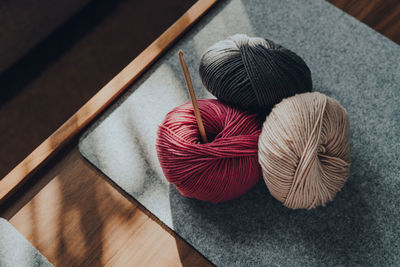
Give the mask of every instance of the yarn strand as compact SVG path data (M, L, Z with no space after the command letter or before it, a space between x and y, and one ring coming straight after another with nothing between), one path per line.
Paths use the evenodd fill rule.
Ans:
M305 208L310 209L320 206L324 206L327 202L332 201L336 193L341 190L349 175L350 158L349 145L349 126L347 112L337 101L317 92L301 94L285 99L274 108L264 123L259 142L259 162L262 167L264 179L271 194L284 205L293 209Z
M176 108L168 114L163 122L159 127L156 145L159 160L167 180L175 185L182 195L216 203L229 200L238 197L254 186L261 177L261 169L258 163L258 138L261 131L261 126L256 114L251 114L223 104L216 100L198 100L199 109L202 113L204 126L211 142L205 144L201 142L196 126L196 121L192 105L188 103Z

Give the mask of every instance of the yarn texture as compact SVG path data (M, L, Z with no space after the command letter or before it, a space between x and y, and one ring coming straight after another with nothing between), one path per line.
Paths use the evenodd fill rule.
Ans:
M233 199L245 193L257 183L261 177L261 169L258 163L258 140L261 130L261 125L256 115L241 111L236 108L226 105L216 100L198 100L198 104L209 143L201 143L193 108L190 102L177 107L167 114L163 122L159 125L156 143L158 158L166 178L185 196L216 203Z
M312 88L312 82L310 70L302 58L290 50L269 40L257 37L249 37L243 34L237 34L225 40L218 42L209 48L204 54L201 59L199 70L200 76L205 87L215 96L223 102L231 104L246 109L265 110L269 110L284 98L291 96L297 93L309 92Z
M349 141L349 124L347 112L337 101L319 92L301 94L285 99L274 107L264 123L259 141L259 161L262 168L264 180L271 194L285 206L292 209L311 209L325 204L333 199L336 193L341 190L349 175L350 160Z

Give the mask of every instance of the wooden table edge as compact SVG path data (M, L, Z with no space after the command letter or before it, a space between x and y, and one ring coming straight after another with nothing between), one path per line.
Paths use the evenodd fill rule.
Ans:
M78 134L119 96L135 81L184 33L189 28L217 2L217 0L199 0L189 9L173 24L111 80L50 136L12 170L4 177L0 181L0 205L21 187L24 183L28 181L32 174L42 166L74 137Z

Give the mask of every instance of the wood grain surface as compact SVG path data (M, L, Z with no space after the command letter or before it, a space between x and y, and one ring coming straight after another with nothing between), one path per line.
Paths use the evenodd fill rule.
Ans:
M374 29L398 44L400 44L400 1L396 0L371 0L367 1L357 0L326 0L329 2Z
M197 265L206 266L211 264L184 241L176 235L134 200L108 182L108 179L81 157L76 146L72 146L55 165L43 174L42 179L50 182L38 192L26 192L34 197L15 214L3 214L10 219L11 224L29 240L56 266L178 266L182 265L189 266Z
M159 221L137 202L109 182L107 178L81 157L77 149L77 141L75 137L58 155L36 173L28 183L21 187L19 191L0 206L0 215L7 219L53 263L57 266L164 266L208 266L212 264ZM400 1L378 1L328 0L393 40L400 43Z
M24 183L30 178L32 173L42 165L63 146L75 136L97 116L101 112L107 107L158 58L192 25L217 1L215 0L201 0L196 3L137 57L108 83L59 128L0 181L0 203L12 194Z

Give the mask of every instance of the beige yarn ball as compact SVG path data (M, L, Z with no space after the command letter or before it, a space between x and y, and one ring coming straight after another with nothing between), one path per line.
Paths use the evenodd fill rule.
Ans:
M300 94L285 99L275 106L264 122L262 132L259 139L259 162L262 168L264 180L271 194L285 206L292 209L311 209L325 204L333 199L336 193L341 190L349 175L350 160L349 139L349 124L347 112L336 100L317 92Z

